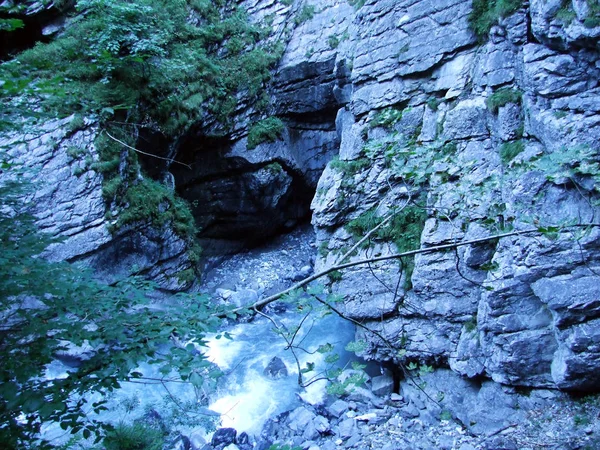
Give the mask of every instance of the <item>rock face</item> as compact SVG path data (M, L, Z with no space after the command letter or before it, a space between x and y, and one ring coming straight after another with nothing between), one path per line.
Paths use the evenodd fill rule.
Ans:
M42 231L61 239L46 250L45 256L51 260L77 262L96 268L98 275L108 283L136 272L156 281L162 288L176 290L186 286L178 278L178 274L192 267L187 255L188 245L167 226L158 229L145 222L121 227L113 233L109 232L111 222L106 217L106 207L102 192L102 175L94 170L88 170L98 158L94 144L98 129L90 121L74 129L75 118L71 116L65 119L48 122L26 135L8 136L0 141L0 148L6 149L13 162L25 168L25 176L32 182L32 189L25 201L33 208L32 212L38 219L38 225Z
M338 101L343 104L335 121L340 138L339 161L329 164L320 180L313 204L313 220L321 250L316 271L340 263L342 255L366 232L367 214L382 218L396 210L399 218L413 205L426 211L416 247L425 248L483 238L515 230L540 229L553 232L516 235L475 245L465 245L449 251L416 255L413 262L406 258L402 268L395 260L347 269L332 288L345 297L346 315L369 325L380 337L360 330L357 337L368 343L364 355L373 359L429 361L448 366L465 377L487 376L502 384L584 390L597 387L600 350L598 324L600 237L597 227L561 228L562 226L598 222L600 116L598 34L600 30L576 1L566 6L575 15L567 25L560 17L561 2L533 1L492 27L488 42L480 45L469 28L470 0L442 2L368 1L356 12L330 1L317 5L323 15L336 9L335 23L348 24L344 42L336 48L335 62L321 64L335 75L344 67L343 87L338 77ZM378 232L345 261L395 254L403 240ZM305 61L291 49L284 64L304 67ZM320 49L307 62L332 60L330 52ZM310 37L293 35L289 50L297 38L310 47ZM313 23L327 22L317 13ZM396 230L408 237L407 227Z
M291 227L310 214L311 207L320 250L315 271L347 261L389 256L400 251L479 241L436 252L352 267L333 279L333 290L345 297L345 314L377 331L377 335L360 330L357 338L365 341L364 357L397 362L418 361L446 366L468 378L484 376L508 385L585 390L597 388L600 378L600 231L596 226L599 216L600 74L598 10L588 1L533 0L492 26L485 44L469 28L472 1L369 0L351 5L343 0L320 0L292 3L252 0L244 3L254 20L273 19L272 38L286 40L287 48L268 90L276 117L284 124L276 140L248 146L250 105L241 105L232 132L225 136L196 129L174 143L164 143L161 154L184 163L152 167L153 177L169 179L179 195L192 202L200 237L209 256L234 251ZM53 122L31 135L5 138L1 144L29 167L38 167L45 182L32 196L41 227L66 239L48 250L49 257L87 263L118 272L142 271L169 288L181 287L172 275L190 267L185 244L168 226L158 230L139 223L109 234L101 192L102 177L93 171L78 173L85 157L71 154L68 148L79 147L94 161L94 124L71 131L66 120ZM352 250L359 239L385 219L379 230ZM502 239L484 239L507 233Z

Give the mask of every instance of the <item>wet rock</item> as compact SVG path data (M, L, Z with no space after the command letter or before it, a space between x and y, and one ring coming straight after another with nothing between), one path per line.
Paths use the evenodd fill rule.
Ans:
M386 370L386 373L380 376L373 377L371 381L371 390L374 394L378 396L383 397L392 393L394 388L394 379L392 373Z
M230 445L235 443L237 432L234 428L220 428L215 431L211 440L211 445L217 450L222 450L226 447Z
M230 302L238 307L248 306L254 304L258 299L258 294L255 290L251 289L242 289L231 294L229 298Z
M286 366L284 362L278 357L273 357L265 368L263 372L265 376L275 379L288 376L288 371Z

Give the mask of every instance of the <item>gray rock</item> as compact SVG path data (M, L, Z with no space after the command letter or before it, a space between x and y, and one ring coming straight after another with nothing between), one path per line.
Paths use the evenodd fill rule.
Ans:
M371 381L371 389L373 393L378 396L387 396L393 392L394 384L394 379L392 373L386 370L386 373L380 376L373 377Z
M258 295L256 291L252 289L243 289L233 293L229 298L230 302L239 307L251 305L258 301Z
M348 403L340 399L338 399L327 408L328 412L333 416L337 418L338 418L343 414L349 409L349 407Z
M341 421L338 425L337 431L337 435L341 438L345 440L350 438L357 432L356 421L353 419L348 419Z
M288 371L286 366L284 362L278 357L273 357L265 368L263 373L267 376L271 378L276 379L288 376Z
M235 443L237 432L234 428L220 428L215 431L211 440L211 444L213 448L219 449L223 449L228 446Z

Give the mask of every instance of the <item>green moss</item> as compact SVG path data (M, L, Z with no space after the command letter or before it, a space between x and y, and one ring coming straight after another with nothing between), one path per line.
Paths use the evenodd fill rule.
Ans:
M248 134L247 147L250 150L255 148L260 144L267 142L274 142L280 139L285 128L283 122L278 117L269 117L254 124L250 129Z
M80 114L76 114L70 123L69 122L68 128L69 132L73 133L77 131L81 130L85 128L85 123L83 118Z
M391 107L380 110L373 117L369 123L369 127L373 128L377 127L381 127L388 128L392 126L398 122L402 119L403 111L392 107Z
M511 88L502 88L490 95L486 101L486 103L490 111L495 114L497 113L499 108L509 103L520 104L522 100L522 92L519 90Z
M571 23L577 16L575 12L572 8L571 0L563 0L561 7L557 12L555 17L567 25Z
M315 13L315 7L314 5L310 5L304 4L302 8L294 18L294 24L299 25L306 22L314 17Z
M102 189L103 197L106 199L114 199L117 193L123 185L123 181L119 175L109 179L105 179L103 183Z
M85 149L83 149L77 146L73 145L72 145L68 147L67 146L66 153L69 157L73 159L77 159L83 155L84 153L85 155Z
M282 173L284 170L282 166L277 162L274 162L264 167L269 171L269 172L275 175Z
M594 28L600 26L600 18L598 17L586 17L583 22L583 25L587 28Z
M196 228L194 219L186 202L175 196L173 192L160 183L149 179L144 179L126 188L124 193L118 200L118 205L120 209L115 227L119 228L127 224L139 222L151 222L155 227L160 228L168 224L172 226L174 230L179 236L190 239L194 237Z
M329 242L330 241L324 241L320 243L318 248L318 252L321 257L326 257L329 253L329 248L328 250Z
M477 317L475 314L473 317L466 322L464 324L465 331L469 332L469 333L474 331L477 330Z
M522 0L472 0L472 11L469 16L469 24L471 29L477 36L480 43L484 43L487 39L490 30L493 25L497 24L499 20L512 14L522 7Z
M372 162L369 158L363 157L353 160L341 160L338 158L334 158L330 163L330 167L335 170L342 172L346 176L352 176L370 167Z
M522 140L514 141L504 143L500 147L500 157L503 163L506 165L512 161L515 157L524 151L525 146Z

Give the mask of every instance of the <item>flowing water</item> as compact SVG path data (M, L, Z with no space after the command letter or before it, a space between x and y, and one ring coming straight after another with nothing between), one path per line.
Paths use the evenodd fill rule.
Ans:
M293 409L303 402L314 404L321 402L326 394L326 380L311 382L311 377L323 377L323 370L345 366L355 356L344 350L345 345L354 338L354 326L332 314L321 317L314 310L309 316L304 312L293 312L290 307L288 312L255 317L251 322L231 324L223 328L218 335L207 336L206 357L224 373L212 391L200 394L188 383L182 383L175 379L167 381L128 382L106 399L108 410L94 418L115 424L122 422L128 423L151 414L172 429L177 429L187 435L193 432L209 439L211 425L218 427L233 427L238 431L257 436L266 420L282 412ZM306 227L286 236L282 236L264 248L254 250L235 256L207 275L201 290L214 296L225 285L232 291L250 289L258 296L266 296L271 291L281 289L292 283L291 276L310 263L315 252L310 228ZM265 373L265 368L274 357L280 358L287 370L287 376L272 377ZM55 424L44 429L43 435L57 443L64 442L70 437ZM69 366L56 360L47 368L47 378L65 377ZM294 338L295 355L287 348L287 342L273 329L293 330L302 322ZM158 379L164 378L153 365L143 364L139 369L147 379ZM314 364L314 370L302 376L308 385L305 389L298 385L299 369ZM339 360L333 364L326 362L331 354L339 354ZM180 414L183 409L193 409L192 414ZM100 398L93 396L88 399L90 404ZM320 352L327 343L329 352ZM226 332L232 339L224 338Z
M229 331L233 336L233 341L210 339L209 344L208 358L228 374L210 403L209 408L220 413L222 426L232 427L250 434L258 434L265 421L270 417L287 410L293 409L303 401L313 404L321 402L326 394L326 381L322 380L312 383L303 390L298 383L298 366L290 349L286 350L287 342L273 331L274 326L265 318L261 318L251 323L237 325ZM326 362L327 356L336 353L341 356L336 365L343 367L354 356L344 350L345 345L354 338L354 327L335 316L331 315L314 320L308 319L295 338L304 350L296 350L301 369L314 362L315 370L304 374L305 383L313 377L321 378L319 374L332 366ZM288 376L273 379L263 372L273 357L279 357L286 364ZM300 321L303 315L287 313L283 316L276 318L277 322L283 324L290 329ZM318 351L319 347L331 343L333 347L332 352L322 353Z

